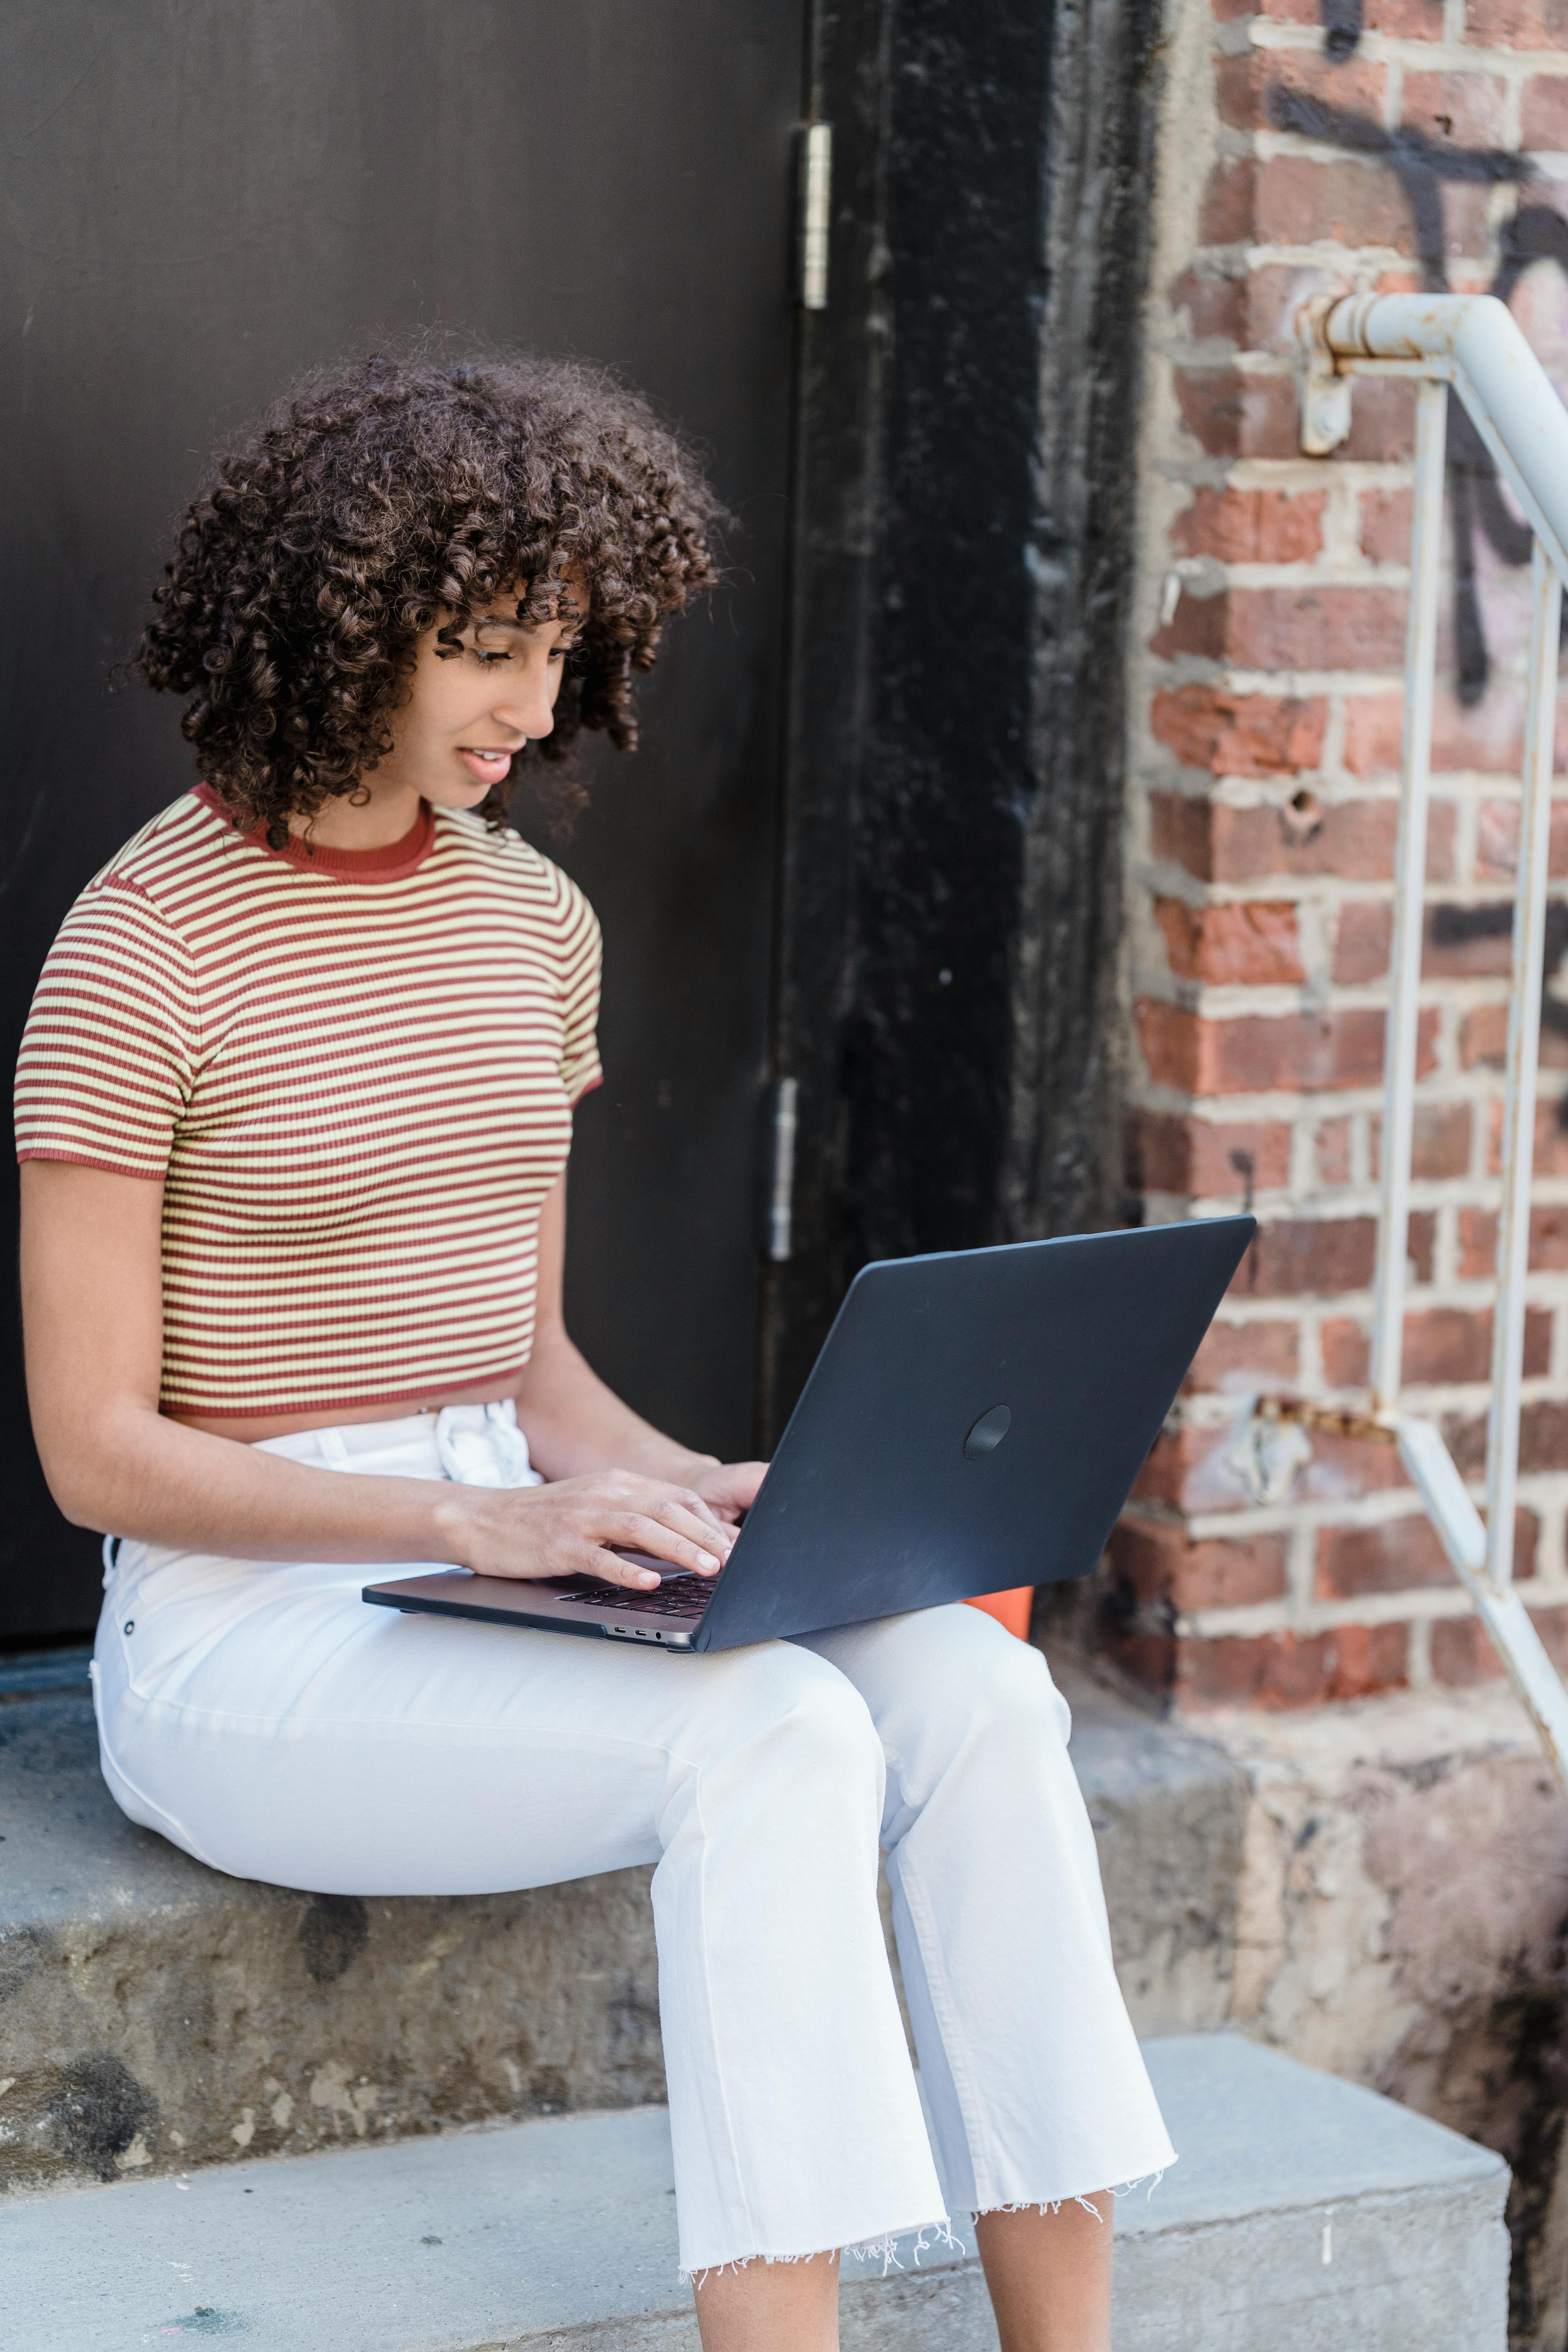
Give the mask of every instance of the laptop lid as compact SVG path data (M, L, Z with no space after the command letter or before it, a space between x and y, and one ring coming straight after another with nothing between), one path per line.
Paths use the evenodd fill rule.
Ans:
M1258 1228L1249 1215L872 1263L852 1283L692 1643L703 1651L816 1631L1017 1586L1080 1577L1092 1570L1217 1307Z

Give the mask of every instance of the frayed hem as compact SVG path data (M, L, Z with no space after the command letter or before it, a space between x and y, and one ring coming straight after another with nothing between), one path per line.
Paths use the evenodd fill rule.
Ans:
M897 2249L903 2240L912 2238L914 2242L909 2252L910 2264L918 2268L921 2254L939 2248L965 2257L968 2249L954 2235L946 2216L935 2221L872 2240L788 2254L757 2254L695 2270L680 2270L679 2282L699 2290L710 2278L743 2271L754 2262L774 2264L795 2264L826 2257L833 2261L847 2257L861 2262L881 2262L883 2277L906 2266L898 2258Z
M1076 2203L1100 2221L1105 2218L1084 2194L1075 2194L1061 2199L1003 2203L978 2210L974 2217L977 2221L988 2212L1012 2213L1031 2212L1058 2214L1064 2204ZM1147 2183L1147 2196L1150 2200L1163 2179L1166 2168L1163 2166L1151 2176L1142 2176L1094 2193L1108 2194L1116 2199L1131 2194Z

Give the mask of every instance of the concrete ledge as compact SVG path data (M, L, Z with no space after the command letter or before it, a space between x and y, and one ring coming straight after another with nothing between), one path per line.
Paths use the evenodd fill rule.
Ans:
M662 2111L646 2108L306 2158L235 2166L193 2177L12 2200L0 2213L0 2271L8 2278L6 2352L115 2352L183 2335L244 2336L248 2352L291 2352L301 2340L344 2352L698 2352L689 2299L678 2284L668 2136ZM1504 2352L1507 2301L1506 2168L1495 2156L1371 2094L1223 2034L1152 2042L1147 2055L1183 2160L1151 2198L1134 2195L1120 2207L1116 2326L1122 2352ZM976 2265L950 2257L914 2263L885 2276L846 2264L843 2340L847 2352L994 2352L995 2336Z
M102 1787L89 1697L46 1680L0 1707L0 2187L117 2179L567 2111L642 2105L664 2096L647 1871L630 1871L525 1894L451 1901L314 1897L222 1876L125 1822ZM1099 1836L1119 1956L1135 2021L1143 2032L1218 2024L1229 1992L1245 1795L1241 1774L1215 1748L1158 1726L1087 1686L1069 1690L1080 1719L1073 1748Z

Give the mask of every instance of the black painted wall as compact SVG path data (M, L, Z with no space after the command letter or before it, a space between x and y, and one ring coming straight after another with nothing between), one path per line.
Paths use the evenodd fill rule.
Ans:
M777 1426L851 1273L866 1257L980 1244L1118 1222L1116 955L1122 747L1120 672L1128 576L1157 10L1153 1L850 0L818 11L815 104L837 127L832 305L805 325L798 463L791 785L786 812L777 1064L802 1086L796 1261L770 1280L764 1409Z
M583 1105L574 1155L568 1314L592 1360L638 1407L693 1443L737 1455L751 1450L756 1336L755 1114L769 1048L773 845L779 789L795 319L791 263L793 161L805 51L806 0L19 0L0 16L0 129L9 232L0 263L0 1057L6 1077L39 962L77 890L142 823L195 780L173 700L110 687L110 665L133 646L178 513L213 446L308 367L426 330L580 355L619 366L700 442L736 522L731 581L710 609L671 628L647 692L644 748L634 760L595 757L595 803L564 847L540 836L588 888L605 930L605 1087ZM0 1286L0 1641L79 1630L97 1613L98 1544L54 1512L26 1433L14 1280ZM0 1154L0 1228L12 1255L15 1170Z

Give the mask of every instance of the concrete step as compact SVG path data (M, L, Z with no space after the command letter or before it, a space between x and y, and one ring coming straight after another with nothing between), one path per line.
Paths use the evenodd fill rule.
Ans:
M308 1896L218 1874L123 1820L101 1783L83 1657L0 1670L0 2188L119 2179L509 2119L656 2103L664 2097L647 1871L630 1871L531 1893L460 1900L362 1900ZM1086 1685L1068 1686L1078 1720L1073 1752L1098 1832L1120 1968L1139 2031L1165 2032L1218 2025L1226 2011L1245 1799L1241 1774L1216 1748L1152 1722Z
M243 2338L246 2352L294 2352L302 2342L345 2352L698 2351L689 2296L679 2284L668 2132L662 2109L644 2107L323 2155L257 2162L117 2187L18 2196L0 2209L0 2276L5 2280L5 2352L122 2352L189 2336ZM1386 2100L1224 2033L1152 2041L1146 2053L1181 2160L1153 2192L1122 2199L1117 2215L1116 2340L1120 2352L1502 2352L1507 2315L1506 2166L1494 2155ZM975 2262L904 2247L897 2271L846 2263L843 2337L846 2352L981 2352L997 2342Z

